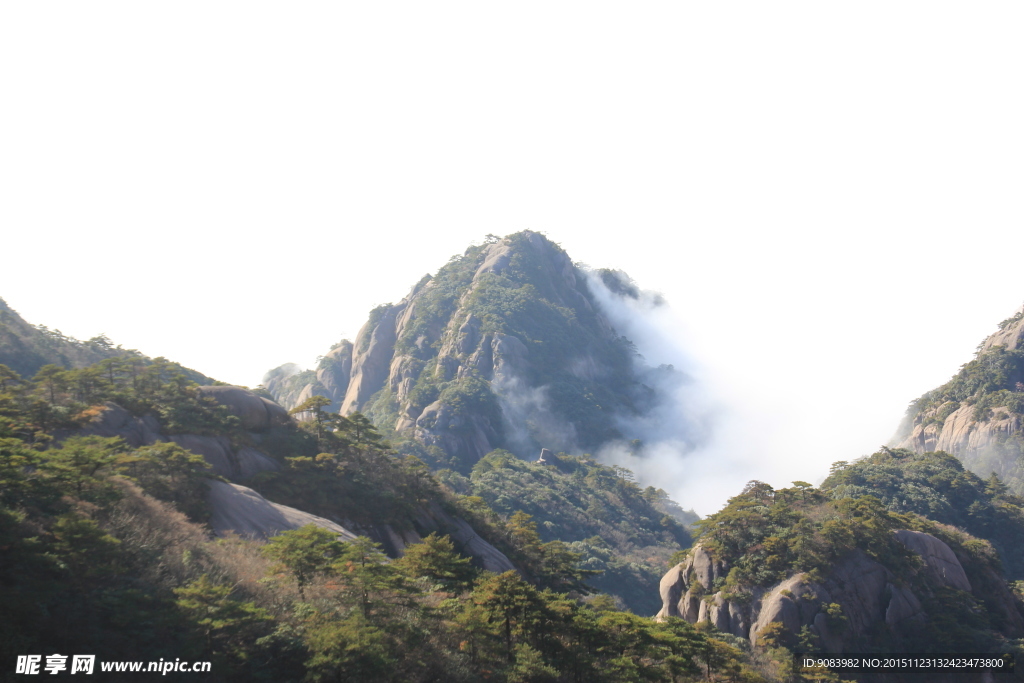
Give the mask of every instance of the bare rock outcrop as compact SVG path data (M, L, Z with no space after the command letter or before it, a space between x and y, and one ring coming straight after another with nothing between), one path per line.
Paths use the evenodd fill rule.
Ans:
M119 405L108 402L94 409L95 413L82 428L74 431L64 430L56 434L59 440L75 434L122 438L127 444L135 448L160 442L170 441L204 458L215 474L236 481L243 481L262 471L280 469L277 461L252 446L234 446L227 437L190 434L163 435L158 419L151 415L137 417ZM290 423L291 419L281 406L260 397L245 389L229 386L201 387L203 395L208 395L224 405L243 421L243 425L254 430L251 435L254 441L259 441L260 433Z
M346 527L381 544L387 554L392 557L400 557L409 545L422 542L423 538L432 533L449 536L458 552L471 559L472 563L479 568L497 573L517 569L507 556L484 539L462 518L448 513L438 503L433 502L418 509L411 520L411 527L401 528L384 524L358 525L345 521Z
M336 532L343 540L353 540L357 536L336 522L289 507L270 502L254 490L240 485L217 481L210 481L207 500L212 510L211 525L218 536L233 532L245 537L264 540L283 531L292 530L311 524Z
M227 408L241 420L243 428L250 431L261 432L276 426L283 426L291 422L291 418L283 407L272 401L266 399L242 387L220 385L199 387L199 391L202 396L211 398Z
M351 342L344 340L326 354L316 372L316 380L323 389L325 396L340 404L349 386L352 372L353 346Z
M922 606L921 597L897 579L890 570L858 550L852 553L819 582L810 581L806 574L798 573L773 586L729 598L716 588L716 582L727 575L728 566L714 557L698 543L683 562L669 570L662 579L660 588L663 605L658 617L680 617L692 623L707 621L720 630L757 643L759 636L771 625L777 623L793 636L806 626L829 652L839 653L883 622L895 630L913 628L916 623L928 618ZM900 529L896 534L897 539L922 558L922 571L937 585L971 592L971 585L955 553L941 540L927 533ZM1008 609L1006 618L1014 629L1020 620L1016 610ZM1007 596L1009 606L1013 604L1012 598Z
M233 532L249 538L266 539L284 531L312 524L334 531L345 540L353 540L358 532L380 542L391 557L401 556L408 545L421 542L424 536L434 533L449 536L458 550L480 568L498 573L516 569L508 557L481 537L465 520L449 513L436 503L425 506L414 515L411 528L398 528L383 524L363 526L347 525L267 500L257 492L240 484L211 480L208 484L207 500L212 510L211 525L217 535ZM130 446L138 447L164 441L170 441L204 458L214 473L233 482L244 481L260 472L279 469L279 463L255 447L245 445L235 446L228 437L190 434L163 435L155 416L136 417L120 406L108 402L98 409L84 428L77 430L76 434L123 438ZM258 443L262 433L292 421L282 407L239 387L217 386L208 393L242 419L245 426L254 430L249 436Z
M255 448L243 446L236 449L226 437L203 436L191 434L170 435L167 439L196 454L201 455L212 468L213 473L235 481L244 481L260 472L280 469L280 465L273 459Z
M965 395L965 385L947 391L957 379L926 395L925 408L908 411L889 445L919 452L944 451L959 458L968 469L985 478L994 471L1018 493L1024 492L1024 473L1018 461L1021 455L1021 432L1024 427L1024 418L1018 411L1024 386L1020 382L1019 369L1012 370L1000 380L1003 386L994 386L989 379L969 389L973 394ZM1007 361L999 359L999 348L1020 351L1024 337L1024 307L979 346L977 358L985 365L993 362L1001 367ZM998 405L977 405L995 393ZM1008 402L1016 406L1014 411L1007 407Z
M107 402L92 409L95 413L83 427L73 432L69 430L62 430L54 433L58 440L74 434L83 436L90 435L105 437L120 437L129 445L136 448L163 440L160 425L156 418L151 415L136 417L123 407L111 402Z
M1007 325L986 339L981 346L980 351L985 352L997 346L1002 346L1009 350L1017 349L1021 344L1022 339L1024 339L1024 305L1015 312L1015 314Z
M957 407L950 403L937 406L918 416L910 427L908 434L896 442L896 447L909 449L917 452L944 451L960 458L969 468L976 455L994 448L1011 436L1021 431L1021 417L1000 406L993 408L993 415L984 421L977 421L974 416L974 404L964 404ZM948 414L940 421L930 420L944 413ZM949 412L947 406L956 408Z
M896 537L905 547L921 556L924 562L924 571L940 584L968 592L972 591L971 585L961 564L949 546L935 537L926 533L904 529L896 531Z

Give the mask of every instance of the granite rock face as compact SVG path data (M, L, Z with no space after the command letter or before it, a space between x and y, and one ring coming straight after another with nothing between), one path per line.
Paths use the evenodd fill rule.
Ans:
M978 456L998 447L1010 437L1019 434L1021 427L1021 417L1002 406L993 407L993 415L985 421L979 421L974 418L974 404L955 405L949 402L918 415L909 426L909 432L894 441L896 447L905 448L921 453L933 451L944 451L958 457L971 469L971 465L978 460ZM928 420L944 412L947 407L954 408L941 422Z
M839 563L821 582L811 582L806 574L798 573L775 585L730 600L716 588L716 583L727 575L729 567L697 543L684 562L669 570L662 579L660 588L663 605L658 617L680 617L692 623L708 621L718 629L757 643L759 636L771 625L777 623L793 636L806 626L830 653L842 653L847 646L883 623L899 632L928 618L922 606L922 598L896 578L890 570L858 550ZM898 540L922 558L922 570L936 585L971 592L972 587L957 557L945 543L929 534L907 530L895 531ZM1024 622L1013 607L1013 600L1007 591L1005 622L1013 632L1024 632ZM1004 585L996 576L990 585Z
M156 418L150 415L139 417L134 416L127 410L113 402L105 402L100 408L99 412L85 425L73 433L79 435L92 435L104 437L120 437L131 447L138 447L166 440L161 434L160 424ZM58 439L72 435L72 432L66 430L54 433Z
M920 556L924 561L924 571L939 583L962 591L971 592L972 588L963 568L953 552L948 545L931 535L926 533L909 530L897 530L896 535L897 539L906 547Z
M1021 464L1021 457L1024 453L1024 414L1019 412L1024 396L1024 370L1018 360L998 360L1000 349L1019 353L1024 347L1024 307L978 347L976 362L1001 366L996 374L977 382L969 389L960 388L955 394L946 391L952 383L945 385L922 397L928 399L922 409L912 407L899 426L889 445L918 452L945 451L960 459L968 469L986 479L994 471L1018 494L1024 494L1024 468ZM978 410L978 403L987 399L997 399L987 404L988 408ZM944 397L937 400L929 395Z
M190 434L163 435L158 419L151 415L136 417L119 405L109 402L82 428L74 434L122 438L129 446L136 447L170 441L204 458L214 473L234 481L243 481L262 471L280 469L277 461L252 446L234 446L227 437ZM254 441L258 441L262 433L289 423L291 419L282 407L242 388L227 386L199 387L203 395L210 396L225 406L240 419ZM70 436L71 431L57 432L58 439Z
M347 527L380 543L389 556L400 557L409 545L422 542L423 538L432 533L449 536L458 552L470 558L473 564L479 568L497 573L517 569L506 555L483 539L464 519L450 514L436 503L431 503L419 508L411 521L411 529L398 529L390 525L357 525L346 522Z
M291 419L286 410L278 404L241 387L220 385L199 387L200 395L214 400L228 408L231 412L241 420L243 428L249 431L262 432L276 426L284 426L290 423Z
M330 520L289 507L268 501L252 489L236 484L219 481L210 481L207 498L212 510L211 525L217 535L232 533L245 537L264 540L283 531L292 530L311 524L336 532L344 540L352 540L357 536L342 526Z

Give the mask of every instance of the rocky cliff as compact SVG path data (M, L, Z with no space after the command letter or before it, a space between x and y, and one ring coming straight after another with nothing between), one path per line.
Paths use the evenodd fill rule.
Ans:
M927 393L912 403L890 445L920 452L945 451L961 459L967 467L981 476L995 472L1018 494L1024 493L1024 441L1021 437L1021 428L1024 417L1024 351L1021 341L1024 336L1024 310L1001 323L998 330L979 345L975 358L963 366L950 382Z
M273 396L285 406L293 406L314 393L331 398L342 414L365 412L401 448L434 464L466 471L487 452L500 447L530 458L542 448L577 453L613 439L636 437L624 432L624 419L642 412L659 399L653 370L643 368L631 343L619 335L600 308L593 287L604 287L620 296L638 296L634 287L621 274L584 272L561 248L538 233L526 231L478 245L455 257L434 276L424 276L403 301L376 308L351 345L344 342L324 357L315 372L283 366L270 372L263 383Z
M663 576L660 586L662 606L657 618L679 617L691 623L706 623L766 651L842 653L861 652L997 652L1024 635L1024 605L1005 577L998 551L986 540L910 512L898 512L899 506L860 492L873 481L882 481L892 470L884 452L846 470L839 469L819 489L798 481L793 488L776 490L755 480L718 512L701 521L699 540L680 562ZM973 480L951 456L918 457L905 450L895 455L909 469L921 468L925 483L907 482L905 492L933 488L925 498L938 502L960 473ZM1009 523L997 514L976 522L984 529Z
M671 569L662 579L660 589L663 605L657 618L680 617L691 623L708 622L720 630L764 646L765 637L795 644L801 632L826 653L858 651L884 631L890 648L912 647L925 624L947 615L935 613L935 594L970 594L977 601L985 599L998 610L996 617L1006 635L1018 638L1024 631L1024 619L1016 608L1016 600L998 576L989 568L982 569L983 586L973 587L957 555L946 543L927 533L904 529L893 532L896 539L920 560L919 580L910 584L884 565L858 550L849 554L822 578L801 572L773 585L735 593L712 588L723 584L730 570L728 563L713 557L701 544L696 545L684 562Z

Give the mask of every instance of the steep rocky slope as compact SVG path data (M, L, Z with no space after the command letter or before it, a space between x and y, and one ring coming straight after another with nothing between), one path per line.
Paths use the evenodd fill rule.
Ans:
M594 286L625 296L638 296L626 277L610 272L589 273L576 266L562 249L538 233L526 231L500 239L494 238L455 257L434 276L424 276L403 301L376 308L351 345L343 341L323 357L316 371L297 372L285 365L267 374L265 386L284 406L293 406L314 393L328 397L344 415L361 410L401 448L437 466L447 466L465 472L486 453L499 447L532 459L542 447L574 454L615 439L632 440L627 421L659 402L663 386L682 379L672 368L644 368L631 343L619 335L599 306Z
M1024 493L1024 443L1021 436L1021 428L1024 417L1024 351L1021 341L1024 336L1024 311L1000 323L998 331L982 342L973 360L964 365L948 383L927 393L912 403L892 442L894 446L919 452L945 451L959 458L971 470L984 477L995 471L1018 495Z

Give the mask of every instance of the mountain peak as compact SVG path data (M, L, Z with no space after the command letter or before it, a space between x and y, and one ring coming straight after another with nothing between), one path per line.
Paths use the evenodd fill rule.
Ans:
M1009 350L1018 348L1024 335L1024 303L1011 317L999 323L999 330L988 337L979 348L979 353L983 353L997 346L1002 346Z
M531 459L543 447L553 451L581 452L630 435L623 432L623 418L636 415L658 397L646 381L633 345L619 334L601 310L593 288L602 288L613 296L636 296L635 286L625 274L615 272L613 277L582 270L561 247L539 232L526 230L500 238L493 236L455 256L432 277L423 277L403 300L374 308L351 347L351 361L339 357L332 368L318 368L315 380L309 373L267 387L281 403L289 404L316 392L331 399L342 414L363 411L404 450L434 464L465 471L486 453L499 447ZM617 287L607 286L608 276Z

